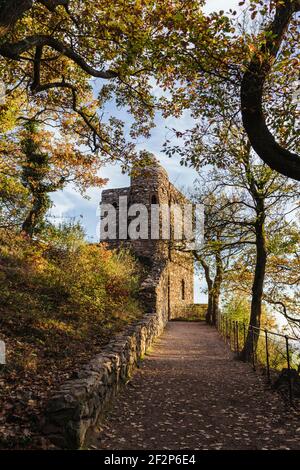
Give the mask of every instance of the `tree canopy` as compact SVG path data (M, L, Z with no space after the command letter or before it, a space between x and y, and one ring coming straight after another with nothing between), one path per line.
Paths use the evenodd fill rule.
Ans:
M106 103L113 102L127 110L134 117L129 137L148 136L152 126L156 108L164 109L165 113L178 116L184 108L194 109L194 102L201 104L202 116L209 118L213 110L215 94L222 85L234 89L234 98L252 147L267 164L281 173L295 179L300 179L300 167L297 149L284 146L268 122L269 91L274 75L288 76L297 79L297 43L298 37L295 14L299 9L299 0L278 1L260 0L248 0L248 10L250 15L248 27L243 29L242 21L235 11L205 14L202 8L205 2L194 0L187 2L163 0L118 0L112 4L102 0L93 1L65 0L27 0L21 1L1 0L0 25L0 76L7 86L6 113L13 125L21 109L31 114L46 115L77 132L79 138L94 151L114 159L131 159L136 157L133 143L124 137L125 124L110 113L108 117L104 113ZM155 97L154 89L157 85L172 95L172 100L166 99L166 106ZM257 18L261 21L260 31L252 31ZM286 97L295 91L285 89L283 84L282 92Z
M0 18L1 32L0 53L1 59L0 74L7 87L7 106L19 99L27 113L51 117L62 125L71 127L92 150L115 159L124 159L135 156L134 146L124 140L123 132L124 124L110 113L106 120L103 115L105 104L113 99L117 106L123 106L134 118L130 136L147 135L153 124L155 98L151 93L150 79L157 73L159 68L155 61L156 51L162 46L172 21L178 12L189 18L199 2L192 1L187 4L178 1L170 2L166 0L127 1L121 0L111 3L101 0L95 1L30 1L16 2L2 0ZM28 111L28 102L32 108ZM97 84L92 81L98 79Z

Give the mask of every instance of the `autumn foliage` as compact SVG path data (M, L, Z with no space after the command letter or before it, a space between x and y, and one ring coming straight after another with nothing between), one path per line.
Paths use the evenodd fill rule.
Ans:
M41 240L32 241L23 236L1 231L0 258L0 318L1 332L0 339L5 341L7 349L7 366L0 366L0 447L17 447L37 445L38 425L38 416L49 393L61 382L73 373L94 354L100 351L104 344L108 342L111 336L138 317L141 311L136 299L139 277L139 268L135 261L128 253L109 251L102 245L89 245L83 240L80 228L64 226L60 228L51 227Z

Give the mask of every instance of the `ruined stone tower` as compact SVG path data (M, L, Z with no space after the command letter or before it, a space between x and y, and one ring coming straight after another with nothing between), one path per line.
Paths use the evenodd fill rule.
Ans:
M151 231L151 211L154 205L165 205L170 206L176 204L182 206L189 203L186 197L171 184L166 171L152 155L146 166L135 168L131 175L130 187L117 189L102 190L102 204L112 204L116 211L116 227L117 239L109 238L104 240L110 248L117 248L121 246L131 249L143 264L148 267L150 273L160 282L158 272L164 272L164 286L160 296L165 304L166 314L169 319L186 316L186 311L194 302L194 259L192 253L178 248L173 242L172 235L174 231L174 220L171 215L170 222L171 239L162 239L162 234L160 230L158 239L152 239L149 235ZM132 240L127 237L127 232L120 235L119 228L122 218L120 205L127 199L128 208L134 204L144 204L149 212L148 227L148 236ZM130 223L130 216L127 216L127 227ZM164 215L160 213L160 224Z

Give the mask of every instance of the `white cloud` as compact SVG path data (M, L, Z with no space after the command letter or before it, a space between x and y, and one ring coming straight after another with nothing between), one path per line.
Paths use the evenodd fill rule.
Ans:
M54 204L54 205L50 212L54 215L59 217L62 216L72 210L73 210L76 204L75 202L74 195L67 189L63 191L59 191L53 194L51 198Z
M180 166L180 159L175 156L170 159L162 152L162 146L166 138L173 134L167 128L175 128L179 130L184 130L191 127L192 120L187 110L179 120L172 117L165 119L158 115L155 120L156 126L153 130L150 138L140 141L137 145L138 150L147 150L155 154L169 173L170 181L181 188L192 184L197 175L193 169ZM97 237L96 233L97 219L97 212L101 198L101 190L98 188L91 188L88 192L90 199L86 201L73 187L69 187L63 191L60 191L51 196L54 203L51 213L60 217L64 216L69 217L78 216L83 213L82 222L89 237ZM114 188L125 187L129 185L129 179L128 175L123 175L119 165L110 165L102 169L100 175L110 180L105 188ZM227 11L231 8L238 8L238 0L208 0L205 9L206 12L223 10ZM125 110L121 110L117 109L114 102L110 102L106 109L107 115L115 114L122 119L128 124L131 120ZM160 96L162 90L153 83L155 95ZM95 80L95 91L99 86L100 82Z

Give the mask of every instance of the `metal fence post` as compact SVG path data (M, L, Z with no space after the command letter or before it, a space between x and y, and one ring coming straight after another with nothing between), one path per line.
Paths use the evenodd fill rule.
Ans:
M270 338L274 336L284 338L286 346L286 355L287 369L282 370L288 372L288 391L290 404L293 406L294 385L292 373L295 371L291 362L290 351L291 353L289 340L294 341L299 341L299 338L295 338L290 336L271 331L248 325L244 322L240 322L226 317L226 315L220 315L218 318L218 324L219 330L223 336L226 344L229 345L230 349L236 352L238 356L245 346L247 341L249 340L249 344L247 346L247 359L251 360L254 372L256 370L258 364L264 366L264 361L262 357L262 363L260 364L260 344L259 342L263 331L264 332L265 338L265 360L266 374L268 382L271 383L272 361L270 364L270 360L272 352L270 349ZM262 346L262 355L263 353L263 344ZM257 353L257 345L259 347ZM258 336L254 337L256 333ZM276 341L274 345L276 348Z
M266 358L266 364L267 374L268 382L270 382L270 370L269 357L268 340L268 330L266 329L264 330L265 336L265 340Z
M288 373L289 391L289 395L290 403L293 404L293 393L292 386L291 369L290 365L289 348L289 340L288 336L285 336L286 344L287 363Z

